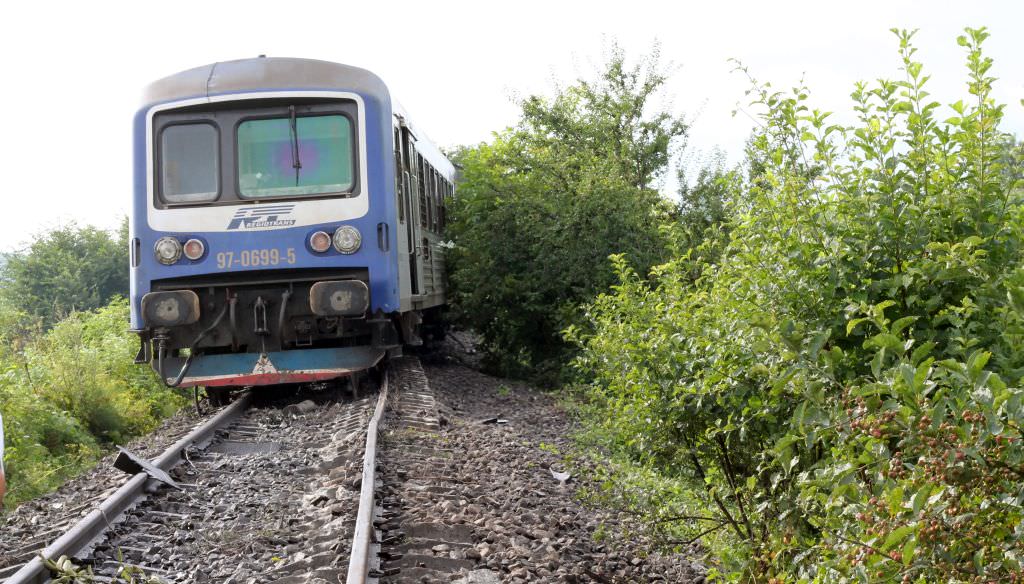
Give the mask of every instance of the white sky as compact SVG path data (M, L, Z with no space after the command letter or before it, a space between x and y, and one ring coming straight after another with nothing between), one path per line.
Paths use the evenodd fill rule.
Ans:
M663 60L677 66L668 90L673 109L693 120L689 149L698 156L720 146L736 162L753 122L743 114L731 115L748 85L726 60L740 58L759 79L784 89L805 76L817 108L847 112L854 81L900 75L892 27L918 28L918 58L933 75L932 95L944 104L965 97L963 50L954 41L964 26L989 26L987 54L995 59L996 99L1007 104L1005 128L1024 138L1024 33L1024 2L1010 0L962 2L926 1L731 1L671 2L629 1L405 2L175 0L171 2L6 2L0 10L0 110L3 116L0 150L0 192L5 206L0 218L0 249L18 248L40 231L72 220L112 228L129 209L132 183L131 124L142 88L150 81L198 65L261 54L331 60L367 68L381 75L420 126L441 146L480 142L517 119L513 96L552 92L556 80L564 84L595 71L612 39L637 57L660 40Z

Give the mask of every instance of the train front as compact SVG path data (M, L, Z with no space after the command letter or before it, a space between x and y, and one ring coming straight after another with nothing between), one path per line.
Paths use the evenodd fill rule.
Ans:
M394 322L399 306L391 135L391 106L386 87L375 75L360 69L322 61L260 58L216 64L179 73L151 84L134 124L135 177L131 235L131 323L142 342L137 361L151 363L168 385L222 387L308 382L334 378L373 366L400 341Z

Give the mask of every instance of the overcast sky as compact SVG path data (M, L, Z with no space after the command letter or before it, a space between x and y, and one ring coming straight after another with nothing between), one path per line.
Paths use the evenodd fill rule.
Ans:
M442 146L480 142L516 120L515 96L551 92L555 85L593 74L613 40L637 57L660 41L663 60L676 66L668 91L672 109L692 119L690 150L698 158L718 146L735 162L753 123L747 115L730 113L744 100L745 78L733 72L728 58L741 59L758 78L786 88L805 76L816 107L839 112L849 111L849 94L855 81L900 75L892 27L918 28L919 58L933 75L932 94L945 103L965 97L963 51L954 40L965 26L989 26L987 53L995 59L996 99L1008 105L1004 128L1024 137L1024 33L1024 2L1010 0L963 2L916 1L800 2L729 1L675 2L620 1L414 2L343 2L177 0L163 3L7 2L0 10L3 135L0 141L0 187L5 209L0 216L0 249L18 248L39 231L71 221L111 227L129 210L131 193L131 120L142 88L152 80L201 64L260 55L319 58L365 67L380 75L424 131Z

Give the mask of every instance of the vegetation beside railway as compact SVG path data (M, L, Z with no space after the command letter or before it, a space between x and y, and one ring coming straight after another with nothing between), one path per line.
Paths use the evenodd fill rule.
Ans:
M149 431L184 402L161 384L151 370L133 364L138 339L128 333L127 276L127 246L123 235L114 235L98 228L69 225L42 234L22 252L8 255L0 288L0 405L5 427L5 465L9 491L4 502L8 510L19 503L51 491L92 465L111 448Z
M1019 581L1024 573L1021 479L1024 474L1024 186L1021 181L1024 149L999 128L1005 106L992 101L991 61L981 52L985 31L968 29L958 41L967 54L967 95L945 108L928 98L927 75L916 60L910 32L896 31L902 67L896 79L856 85L852 94L855 122L847 126L812 108L806 86L780 92L751 78L752 109L760 122L741 166L727 173L706 171L675 212L629 185L619 160L640 161L639 152L618 149L611 133L560 133L533 121L537 105L568 103L581 120L601 120L594 106L612 101L577 97L585 83L563 90L555 100L526 100L521 125L462 155L466 171L454 227L456 312L482 331L496 362L512 360L524 369L574 349L557 345L554 332L563 324L575 348L588 441L612 457L605 496L641 515L669 542L703 541L719 577L742 582L847 581ZM529 144L553 141L568 152L595 152L610 176L597 191L634 212L591 217L635 231L640 216L651 247L630 247L627 240L593 242L576 200L591 195L586 186L564 198L557 187L566 170L520 154ZM620 245L611 262L618 279L605 294L606 275L588 262L589 254ZM582 286L570 277L577 258L592 271ZM624 87L636 103L643 103L645 84ZM561 251L550 249L575 236L582 243ZM487 283L476 269L499 275ZM624 71L614 58L607 74ZM493 224L476 212L495 212ZM633 138L649 136L633 125Z
M544 376L549 383L556 381L570 352L559 331L580 319L576 308L615 282L607 257L620 252L641 272L667 259L668 235L660 227L670 223L674 208L655 189L687 131L683 119L657 107L655 100L666 79L655 55L636 66L629 66L621 50L615 49L602 75L595 80L580 80L551 98L531 96L521 102L522 116L516 125L496 134L493 141L455 152L453 158L462 168L461 184L451 213L455 220L448 230L456 245L449 254L451 290L457 319L482 334L492 369L503 374Z

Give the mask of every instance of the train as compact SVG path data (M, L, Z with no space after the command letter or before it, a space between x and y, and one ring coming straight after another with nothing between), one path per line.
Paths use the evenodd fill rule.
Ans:
M136 363L149 364L169 387L201 388L221 400L232 388L327 382L372 368L443 327L445 292L445 243L442 236L455 190L455 166L411 121L379 76L357 67L322 60L261 57L209 64L164 77L147 86L133 122L133 205L129 220L131 328L141 339Z

